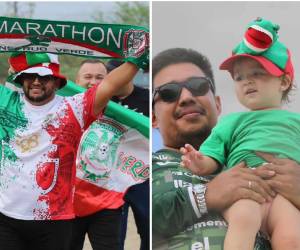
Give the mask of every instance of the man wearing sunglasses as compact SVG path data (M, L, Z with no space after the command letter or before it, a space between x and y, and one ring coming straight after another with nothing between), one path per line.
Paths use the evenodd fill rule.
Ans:
M188 49L177 48L163 51L154 58L152 63L153 95L153 113L152 118L153 126L160 129L165 148L153 154L152 175L152 207L153 249L222 249L226 230L226 223L218 212L224 210L237 200L245 198L249 198L261 203L271 195L271 189L259 175L264 176L271 176L275 174L265 169L253 170L245 168L243 163L228 171L221 173L216 177L210 176L199 177L194 175L186 169L180 167L181 156L179 148L188 143L198 148L211 132L221 111L220 97L215 95L215 87L212 69L207 58L195 51ZM262 237L258 236L255 249L270 249L268 243ZM247 189L248 180L255 182L255 189Z
M1 140L0 193L0 245L2 249L21 250L38 249L49 250L69 250L72 218L74 218L73 199L75 176L75 159L79 142L82 134L97 117L101 116L107 103L117 90L131 81L138 70L137 66L129 61L107 76L100 85L92 87L87 91L71 97L56 96L55 91L66 84L66 78L60 74L60 66L56 55L44 53L17 53L9 58L11 68L16 74L14 81L22 86L23 93L19 93L0 85L0 136Z

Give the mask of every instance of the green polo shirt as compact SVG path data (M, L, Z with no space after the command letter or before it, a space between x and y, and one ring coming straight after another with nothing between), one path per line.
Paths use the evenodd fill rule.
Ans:
M224 220L221 214L209 211L209 213L200 217L195 210L194 201L192 194L192 185L197 184L205 184L214 176L197 176L180 166L181 154L175 151L164 149L153 154L152 159L152 250L194 250L198 249L209 250L223 250L224 239L227 231L227 224ZM271 250L269 243L259 234L256 239L255 250Z

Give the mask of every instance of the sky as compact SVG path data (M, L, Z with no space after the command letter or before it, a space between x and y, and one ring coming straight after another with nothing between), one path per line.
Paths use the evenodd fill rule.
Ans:
M54 2L36 3L35 18L49 18L58 19L63 18L67 20L78 21L90 21L91 16L98 10L104 11L102 12L108 11L110 12L113 11L114 2L90 2L76 1L74 2ZM53 14L50 10L53 9Z
M91 21L91 16L99 10L105 12L109 12L113 11L114 6L114 2L104 2L106 1L99 2L77 1L59 1L49 2L45 1L41 2L41 1L38 2L34 1L35 5L35 9L34 13L33 18L38 19L58 20L77 21ZM0 2L0 12L3 16L5 14L8 6L6 2ZM23 1L18 3L21 9L26 10L28 7L28 2Z

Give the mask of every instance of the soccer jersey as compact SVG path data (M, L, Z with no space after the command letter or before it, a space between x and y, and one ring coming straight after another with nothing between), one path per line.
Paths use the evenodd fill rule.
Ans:
M192 250L196 249L219 250L223 249L224 240L227 229L227 225L223 218L220 214L211 211L207 214L199 218L195 208L196 207L192 191L192 184L206 184L213 176L197 176L180 166L181 154L175 151L167 149L163 149L153 154L152 161L152 249L159 250ZM254 250L271 250L269 243L259 234L256 239Z
M93 109L96 88L92 88L86 92L72 97L63 97L57 96L46 105L35 106L26 101L25 96L0 85L0 136L1 140L0 185L0 212L12 218L28 220L51 220L68 219L74 217L72 202L74 190L75 172L75 160L78 144L83 131L96 119Z
M92 123L82 136L77 155L76 188L74 198L74 209L77 216L86 216L105 209L114 209L118 208L124 204L123 196L128 188L133 185L141 183L149 178L149 142L147 138L142 135L136 130L107 117L104 117Z

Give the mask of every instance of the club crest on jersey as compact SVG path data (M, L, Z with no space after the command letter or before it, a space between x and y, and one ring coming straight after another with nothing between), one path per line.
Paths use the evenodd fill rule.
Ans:
M79 150L77 156L77 165L78 169L84 172L83 178L93 183L97 183L105 181L109 178L111 173L111 169L114 165L116 160L117 150L121 140L122 135L124 134L125 130L115 126L113 121L109 119L101 119L101 121L94 122L90 127L88 131L84 134L81 140Z

